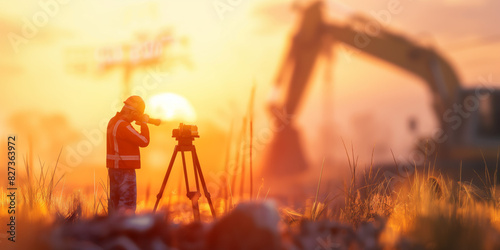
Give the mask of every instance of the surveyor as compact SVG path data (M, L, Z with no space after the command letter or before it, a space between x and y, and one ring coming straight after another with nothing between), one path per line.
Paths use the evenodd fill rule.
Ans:
M115 212L126 213L135 213L137 196L136 177L135 169L141 169L140 152L139 148L148 146L150 141L148 125L149 116L144 113L145 107L145 103L141 97L137 96L131 96L125 100L123 108L109 121L107 128L107 148L106 165L108 170L110 185L110 194L108 202L108 210L110 215ZM140 134L130 123L134 121L140 126Z

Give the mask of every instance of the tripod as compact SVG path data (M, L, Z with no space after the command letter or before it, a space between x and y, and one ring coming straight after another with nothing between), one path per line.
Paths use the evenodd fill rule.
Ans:
M215 211L212 203L210 194L208 191L203 175L196 151L195 147L192 142L193 142L195 137L200 137L196 135L197 136L183 137L176 137L178 144L176 145L160 190L157 195L157 199L154 208L153 213L155 213L160 200L161 199L169 177L178 152L181 152L183 167L184 176L187 194L187 197L191 200L192 204L194 219L198 222L200 219L200 214L199 210L198 201L201 196L199 184L199 180L201 182L204 194L208 201L213 218L215 219L216 217ZM190 191L189 183L188 179L187 170L184 151L185 153L186 151L191 152L193 163L194 172L196 187L196 191Z

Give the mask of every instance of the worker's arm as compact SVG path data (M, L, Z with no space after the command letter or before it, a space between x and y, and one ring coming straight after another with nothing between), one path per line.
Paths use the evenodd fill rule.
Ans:
M120 126L121 128L120 129L122 133L118 133L121 135L122 139L129 141L141 147L145 147L148 146L150 141L149 130L148 126L146 122L140 122L139 124L141 128L141 132L140 133L138 132L133 128L131 124Z

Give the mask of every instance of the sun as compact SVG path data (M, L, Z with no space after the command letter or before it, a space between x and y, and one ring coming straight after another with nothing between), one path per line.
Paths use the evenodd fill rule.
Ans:
M167 121L177 121L192 122L196 120L196 114L192 106L187 99L177 94L171 93L162 93L151 97L148 102L149 102L149 108L151 117L158 118Z

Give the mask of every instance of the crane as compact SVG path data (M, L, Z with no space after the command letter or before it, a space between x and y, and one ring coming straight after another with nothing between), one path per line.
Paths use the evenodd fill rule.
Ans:
M313 3L304 9L296 31L291 40L288 50L278 71L275 88L284 97L279 101L274 100L270 105L273 115L285 111L289 115L296 115L300 104L319 58L337 44L344 44L372 57L406 71L422 80L431 92L433 112L439 122L439 133L433 138L424 138L425 142L431 139L439 144L439 154L441 159L455 161L469 160L474 163L496 157L500 143L500 91L489 86L477 86L471 89L464 88L453 66L434 48L421 45L402 35L383 28L374 35L367 34L363 28L372 20L361 15L354 15L346 22L338 23L327 21L322 12L323 2L319 1ZM276 133L269 146L263 165L263 175L272 176L293 175L301 172L308 167L302 148L299 132L292 122Z

